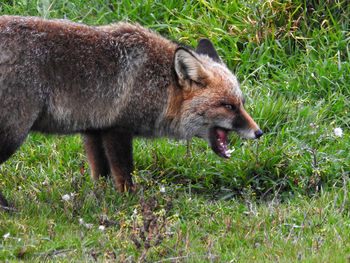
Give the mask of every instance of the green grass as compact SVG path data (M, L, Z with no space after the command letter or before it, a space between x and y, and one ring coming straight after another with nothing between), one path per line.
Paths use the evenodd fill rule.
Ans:
M190 144L191 157L186 155L186 142L165 139L155 140L138 139L134 141L137 192L128 194L116 193L109 178L96 187L91 183L80 136L45 136L33 133L15 155L0 167L0 186L10 201L14 203L16 211L6 212L0 209L0 261L45 261L154 262L170 259L165 262L192 262L348 262L350 255L350 180L350 135L349 131L350 115L350 6L347 1L307 0L240 1L192 0L184 2L174 0L154 1L128 1L9 0L0 2L0 14L32 15L50 18L63 18L94 25L105 24L121 20L141 23L169 38L194 47L199 38L210 37L229 67L240 79L246 98L247 109L265 132L260 141L245 141L232 134L231 145L236 149L229 160L219 159L200 139L193 139ZM334 128L341 128L344 134L339 137L334 134ZM71 200L63 201L62 196L73 193ZM83 219L90 229L78 222ZM98 229L101 224L107 227L102 231Z

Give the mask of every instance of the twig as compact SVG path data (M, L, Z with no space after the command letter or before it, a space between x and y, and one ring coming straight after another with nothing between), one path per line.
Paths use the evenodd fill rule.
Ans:
M187 229L186 238L185 246L185 250L188 250L189 242L189 229Z
M283 225L292 227L293 228L302 228L305 226L301 226L294 224L284 223Z
M172 257L164 259L154 262L155 263L160 263L170 261L174 261L183 259L196 258L211 259L219 257L218 255L186 255L188 256Z
M260 198L260 203L264 199L268 192L275 188L276 186L280 185L279 189L275 192L273 200L270 202L272 203L276 200L277 196L279 193L283 185L283 183L287 182L286 181L286 179L288 175L287 173L282 180L275 185L272 186L268 189L265 192Z
M308 209L304 215L304 217L303 221L301 225L301 229L299 233L297 239L297 243L300 237L303 232L305 226L304 225L305 222L309 214L310 210L313 205L314 201L315 203L315 198L313 198L313 199L308 208Z
M208 259L210 259L210 262L213 262L213 259L216 257L212 257L212 251L215 241L216 243L219 239L224 238L226 237L227 233L231 231L232 227L232 223L230 219L226 224L227 225L225 230L223 234L222 235L215 238L210 244L209 250L208 253Z
M50 5L47 11L50 11L52 7L55 2L55 0L53 0Z
M343 185L344 191L344 197L342 205L340 210L340 214L343 213L347 199L347 179L342 165L341 169L343 177L344 187Z
M190 140L186 140L186 155L187 157L191 157L190 144Z
M55 250L48 252L34 253L34 255L41 256L45 256L45 261L47 257L50 256L56 255L67 252L74 250L72 249L63 249L61 250Z
M288 175L289 174L286 174L280 183L279 189L276 191L274 197L271 202L269 207L274 203L277 198L278 195L284 183L285 182Z
M12 212L18 211L16 209L12 207L4 206L0 205L0 209L7 211L14 211Z

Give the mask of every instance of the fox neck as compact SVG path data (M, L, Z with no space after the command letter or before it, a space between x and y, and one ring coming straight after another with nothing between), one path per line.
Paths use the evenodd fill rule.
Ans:
M182 111L184 100L183 92L180 87L176 84L176 80L173 80L172 84L168 88L168 92L166 106L163 110L156 122L155 133L156 131L155 137L168 137L178 139L189 139L193 136L187 130L182 119Z

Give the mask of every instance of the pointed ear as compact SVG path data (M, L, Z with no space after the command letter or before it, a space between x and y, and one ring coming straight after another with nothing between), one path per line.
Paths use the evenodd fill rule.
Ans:
M184 48L180 47L175 52L174 64L176 73L180 81L191 80L200 83L207 78L207 75L204 68L203 67L202 63L196 58L195 54L188 50Z
M210 40L205 38L200 40L197 46L196 53L198 54L202 54L206 55L215 61L220 63L222 62L220 57L217 52L214 46Z

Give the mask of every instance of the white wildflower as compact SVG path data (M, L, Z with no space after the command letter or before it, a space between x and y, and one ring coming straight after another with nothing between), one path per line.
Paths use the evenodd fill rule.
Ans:
M62 196L62 198L64 201L68 201L72 198L74 197L74 193L69 193L71 194L66 194Z
M10 234L9 232L3 235L4 240L5 239L9 238Z
M342 137L343 135L343 130L342 129L338 127L339 128L335 128L334 131L334 135L337 137Z
M165 187L164 186L160 186L160 191L161 193L165 193L166 191Z
M62 196L62 199L65 201L69 201L71 197L69 194L66 194Z
M105 230L105 226L104 225L100 225L98 229L101 231L104 231Z
M42 185L46 187L47 185L48 187L48 181L46 179L43 183L42 181Z

